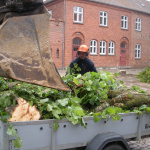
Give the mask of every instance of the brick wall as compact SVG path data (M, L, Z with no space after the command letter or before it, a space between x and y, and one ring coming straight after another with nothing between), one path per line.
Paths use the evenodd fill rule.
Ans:
M52 56L52 58L56 66L56 68L62 68L63 54L63 23L62 21L58 21L51 19L50 22L50 45Z
M52 56L52 58L55 64L56 68L61 68L63 67L62 62L63 64L63 14L64 14L63 10L64 6L63 5L63 1L59 0L55 1L46 5L46 7L48 10L52 10L52 19L50 19L50 45Z
M131 49L132 47L131 56L132 64L134 68L144 67L148 66L149 62L149 57L147 56L150 56L149 52L150 48L150 16L142 13L133 12L132 15L132 33L131 31L132 40L131 45L132 45ZM141 59L135 59L134 54L135 56L134 50L135 44L141 44ZM137 31L135 31L135 26L134 26L136 18L141 18L141 20L142 24L141 29L142 27L141 32Z
M129 20L129 24L131 24L131 14L130 12L123 9L120 9L112 7L105 5L94 3L86 3L83 1L74 1L67 1L66 4L66 29L67 29L65 33L66 38L65 43L65 63L66 67L72 60L71 56L72 52L71 46L72 42L72 36L75 32L79 32L82 33L85 38L85 40L84 44L86 44L89 48L90 46L90 41L92 40L96 40L98 45L97 54L98 55L89 55L89 58L94 62L96 67L115 67L119 65L120 55L120 40L124 37L125 37L130 41L131 36L130 35L130 29L131 31L130 25L128 30L121 30L121 15L125 15L128 16ZM83 24L77 24L73 23L73 16L68 14L73 14L73 8L74 6L78 6L84 8L84 13ZM100 27L99 24L99 15L100 11L104 11L108 13L108 26L106 27ZM105 40L107 43L107 47L106 54L105 56L99 55L99 44L101 40ZM108 55L108 43L111 41L115 42L115 55L113 56ZM127 65L131 65L128 59L127 60Z
M65 53L64 62L64 66L68 66L72 60L72 52L73 38L77 37L81 39L83 44L85 44L90 48L90 40L97 40L97 55L89 55L89 58L94 62L96 67L118 67L120 64L120 45L124 40L127 44L126 57L126 66L137 68L142 67L148 66L149 58L148 58L150 47L150 33L149 29L150 21L150 16L143 13L139 13L135 11L125 9L108 5L102 4L81 0L66 0L65 11L65 47L64 51ZM45 6L49 9L47 10L52 10L53 19L50 24L50 40L52 51L52 56L57 68L62 68L62 64L63 58L62 59L63 47L63 19L64 11L63 9L64 5L64 1L60 0L57 0ZM83 24L73 23L73 10L74 6L81 7L83 8ZM108 13L108 27L102 27L98 24L100 19L99 17L100 11L104 11ZM106 54L107 55L103 56L99 54L99 43L104 39L107 43L106 50ZM123 15L128 16L128 30L121 30L121 16ZM135 59L135 44L139 44L139 42L142 46L142 50L141 59ZM111 40L115 43L115 55L112 56L108 55L108 45ZM142 31L140 32L135 31L135 18L142 18ZM56 51L59 47L59 58L56 57ZM59 21L59 25L55 25L57 21Z

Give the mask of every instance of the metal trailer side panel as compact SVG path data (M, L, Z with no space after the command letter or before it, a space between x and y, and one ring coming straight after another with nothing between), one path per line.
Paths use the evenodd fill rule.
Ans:
M49 128L49 124L40 124L38 125L34 125L18 126L14 126L15 129L16 127L19 136L20 136L23 142L23 147L21 148L26 149L33 149L37 148L50 147L51 141L51 129Z
M4 123L0 121L0 147L1 149L0 150L8 150L10 145L9 144L9 137L6 132L8 128L8 124L6 123Z
M48 123L44 124L41 124L37 122L38 123L33 125L31 124L27 125L23 125L17 126L14 125L14 127L17 131L19 137L20 135L22 142L23 140L23 147L21 147L25 150L34 150L34 149L36 150L40 149L45 150L50 149L51 143L51 129ZM13 140L11 137L9 140Z
M55 150L71 148L83 146L86 146L88 142L90 142L98 133L111 132L115 132L121 135L126 139L130 138L137 137L139 130L141 133L141 127L139 126L139 122L140 120L138 115L133 113L130 113L126 114L121 114L121 120L116 121L114 122L111 117L107 120L105 119L101 119L100 121L96 123L93 121L93 117L84 117L85 122L87 127L87 129L80 125L74 125L66 119L63 119L59 121L52 119L48 120L44 120L23 122L11 122L14 126L18 133L23 142L23 146L22 149L27 150ZM11 144L14 139L8 136L6 133L9 124L0 122L0 133L2 133L0 136L0 145L3 149L1 150L8 150L9 148L8 146L13 147ZM149 128L145 129L145 124L150 124L150 115L144 114L142 118L142 129L143 133L148 132L150 132ZM58 122L59 126L58 130L56 132L53 130L53 126L54 122ZM10 148L10 150L15 150L13 149ZM6 147L5 149L2 147Z
M127 138L129 137L130 138L135 137L137 136L138 126L138 115L132 114L129 115L131 116L126 115L122 115L121 120L113 122L112 118L111 118L107 120L106 119L102 119L98 122L96 124L93 120L93 118L85 118L85 122L87 125L87 129L84 129L84 127L80 125L74 125L69 122L61 122L60 121L58 130L56 133L56 148L54 149L61 149L72 148L73 145L76 145L76 147L81 146L86 146L88 142L89 142L98 134L104 132L115 132Z
M150 135L150 114L146 114L146 113L142 115L142 124L141 131L141 135Z

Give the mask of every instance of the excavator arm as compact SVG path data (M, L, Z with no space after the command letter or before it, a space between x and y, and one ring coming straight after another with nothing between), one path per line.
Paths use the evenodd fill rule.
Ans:
M43 0L5 0L2 2L0 2L0 76L14 79L31 83L48 87L60 90L69 91L68 87L63 81L58 72L52 59L50 47L49 32L49 24L50 20L49 19L50 15L47 10L43 5Z

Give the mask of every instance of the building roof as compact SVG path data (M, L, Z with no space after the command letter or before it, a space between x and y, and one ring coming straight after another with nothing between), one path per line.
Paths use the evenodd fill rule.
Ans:
M145 13L150 14L150 1L142 0L86 0L92 2L100 3L113 6L119 7L132 10L141 12ZM47 0L43 3L47 4L53 1L56 1L54 0Z
M119 7L127 9L129 9L137 11L146 13L150 14L150 2L145 0L88 0L86 1L91 1L105 4Z

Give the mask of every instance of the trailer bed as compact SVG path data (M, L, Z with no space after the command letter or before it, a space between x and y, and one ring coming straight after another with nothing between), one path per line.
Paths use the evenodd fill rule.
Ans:
M23 141L23 145L22 149L25 150L56 150L72 148L86 146L98 133L111 132L115 132L121 135L126 139L135 138L140 141L142 135L149 135L150 133L150 115L145 113L142 114L144 115L140 115L133 113L122 113L124 114L120 114L121 118L120 120L114 122L111 118L106 119L102 119L98 122L96 124L93 120L93 117L84 117L84 120L86 124L87 129L80 125L74 125L66 119L61 119L63 120L58 121L54 119L34 121L20 122L12 122L13 125L21 139ZM8 123L6 123L0 122L0 150L16 150L18 149L14 148L13 143L14 138L9 137L6 132L8 127ZM53 126L56 121L59 125L58 131L54 131Z

